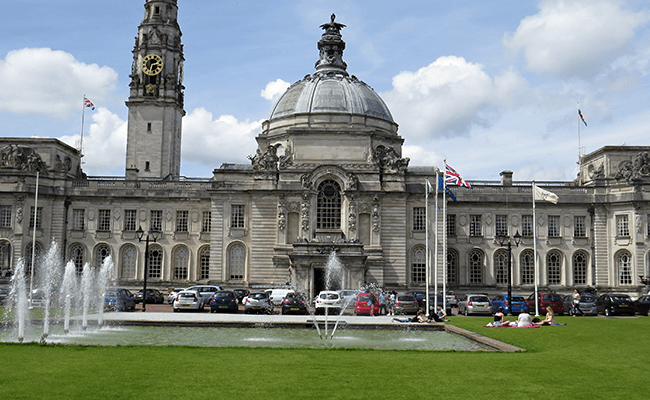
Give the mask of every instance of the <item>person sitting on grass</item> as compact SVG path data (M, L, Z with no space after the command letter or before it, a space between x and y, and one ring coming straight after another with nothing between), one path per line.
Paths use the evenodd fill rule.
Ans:
M531 317L526 310L523 310L519 315L517 321L517 326L520 327L529 327L533 326Z
M494 315L494 320L492 324L492 326L497 326L495 327L504 326L508 326L510 325L510 321L505 320L504 310L503 307L499 307L497 311Z
M437 307L437 313L433 314L432 317L435 322L441 322L448 321L446 317L447 317L447 315L445 311L440 304Z
M540 325L545 326L549 326L556 325L555 319L555 315L553 310L549 305L546 309L546 317L540 324Z

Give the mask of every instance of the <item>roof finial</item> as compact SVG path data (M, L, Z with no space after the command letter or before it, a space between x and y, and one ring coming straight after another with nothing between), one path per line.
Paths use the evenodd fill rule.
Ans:
M336 15L332 12L331 17L331 21L320 26L321 28L325 30L320 41L318 43L318 47L320 51L320 58L316 64L317 72L323 71L327 71L345 75L348 75L346 71L347 65L342 58L343 51L345 48L345 43L342 39L340 31L346 25L335 22Z

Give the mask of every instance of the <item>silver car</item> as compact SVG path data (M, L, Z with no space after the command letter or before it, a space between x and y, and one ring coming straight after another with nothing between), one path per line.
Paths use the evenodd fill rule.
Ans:
M490 300L487 295L481 294L467 294L459 301L458 306L458 313L466 316L474 314L492 315L492 305Z
M195 285L188 288L184 290L195 290L199 293L203 300L204 304L210 304L210 298L217 292L222 290L221 286L213 285Z
M420 306L415 296L408 294L397 294L395 299L394 310L394 314L417 314L418 310Z
M244 313L272 313L272 305L270 301L270 297L269 292L262 292L260 293L251 293L243 299L244 309Z

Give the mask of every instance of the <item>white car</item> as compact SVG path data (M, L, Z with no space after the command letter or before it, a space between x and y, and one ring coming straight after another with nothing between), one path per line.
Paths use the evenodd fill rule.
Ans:
M342 299L342 302L344 306L349 307L354 307L355 302L358 296L363 291L357 290L346 289L338 291Z
M169 293L167 302L168 304L172 304L177 294L181 291L186 290L185 288L175 288Z
M290 289L268 289L264 291L268 293L269 293L270 301L273 306L280 306L282 303L285 297L290 293L294 293L294 291Z
M314 305L315 309L315 314L325 314L326 309L328 314L336 314L340 313L343 303L342 298L339 292L335 291L321 291L317 297Z
M173 302L173 311L176 312L182 310L195 310L199 311L204 309L204 301L199 292L195 290L183 290L178 293L175 298Z
M217 292L222 290L221 286L213 285L195 285L188 288L184 290L194 290L200 293L204 303L209 304L212 296Z

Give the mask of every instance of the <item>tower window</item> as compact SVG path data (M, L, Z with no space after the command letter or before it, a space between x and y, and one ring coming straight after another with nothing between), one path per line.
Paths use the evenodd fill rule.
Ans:
M148 122L150 123L147 123L147 132L151 132L152 130L152 123Z
M341 221L341 200L340 187L336 181L330 180L324 180L319 186L319 191L317 199L317 229L340 229Z
M159 6L155 6L154 9L154 15L159 15L160 13L160 8Z
M145 169L146 171L150 171L150 163L151 162L147 161L145 163Z

